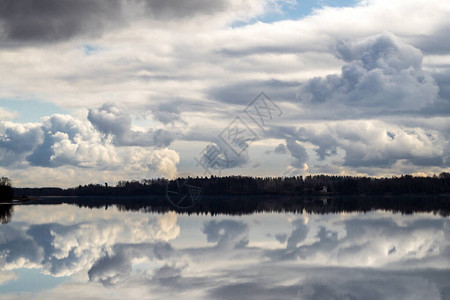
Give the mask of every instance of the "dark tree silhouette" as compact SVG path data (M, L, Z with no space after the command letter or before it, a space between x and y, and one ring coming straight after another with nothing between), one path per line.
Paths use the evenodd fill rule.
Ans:
M0 223L3 224L10 222L12 218L13 210L13 206L10 204L5 204L7 203L11 203L13 199L14 191L12 187L12 184L10 179L6 177L1 177L0 180Z
M5 177L1 177L0 180L0 203L5 203L12 202L14 194L14 190L13 190L11 181L9 178Z
M189 185L201 188L203 195L217 196L232 195L419 195L423 194L434 195L450 193L450 173L442 173L431 177L420 177L409 175L403 175L399 177L381 178L325 175L285 177L269 177L261 178L241 176L180 178L176 179L180 182L188 181ZM119 181L116 186L112 186L101 184L90 184L67 189L55 188L27 188L15 189L15 196L22 196L133 196L146 195L163 196L166 192L166 188L171 181L161 178L155 179L144 179L140 181Z

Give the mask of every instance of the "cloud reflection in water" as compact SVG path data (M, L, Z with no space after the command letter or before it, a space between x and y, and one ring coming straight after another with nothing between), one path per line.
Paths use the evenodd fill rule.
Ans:
M0 257L1 261L0 292L5 299L18 299L25 294L3 293L13 284L24 284L18 270L37 269L42 273L54 277L69 276L70 280L63 282L51 289L34 292L36 299L77 298L93 297L98 299L116 297L155 299L176 295L181 299L385 299L448 299L450 293L450 243L449 219L429 214L402 215L383 212L315 215L277 214L257 214L237 217L223 216L189 216L170 213L164 215L133 212L121 212L114 208L106 210L81 209L74 206L55 206L17 207L13 220L0 226Z

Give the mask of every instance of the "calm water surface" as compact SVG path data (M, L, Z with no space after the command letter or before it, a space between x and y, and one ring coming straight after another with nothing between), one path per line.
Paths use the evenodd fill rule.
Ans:
M450 299L450 226L448 218L428 213L404 215L387 212L324 214L263 213L240 216L218 216L177 214L173 212L162 214L122 211L114 207L103 209L91 209L68 205L43 205L39 206L15 206L11 222L0 225L0 299L166 299L175 297L179 299Z

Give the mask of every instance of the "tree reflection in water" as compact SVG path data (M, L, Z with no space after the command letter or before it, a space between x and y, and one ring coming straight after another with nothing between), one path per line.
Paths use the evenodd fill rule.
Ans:
M13 214L13 205L5 204L1 204L0 207L0 223L3 224L9 223L11 221Z

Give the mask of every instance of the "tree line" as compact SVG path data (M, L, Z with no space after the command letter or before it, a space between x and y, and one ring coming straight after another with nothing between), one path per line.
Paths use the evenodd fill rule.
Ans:
M203 195L321 195L325 194L338 195L408 195L423 194L434 195L450 193L450 173L445 172L438 175L425 177L408 175L396 176L383 178L325 175L282 177L250 177L246 176L206 177L195 177L179 178L175 180L169 180L162 178L125 181L119 181L114 187L106 184L88 184L66 189L58 188L18 188L14 189L16 197L27 196L127 196L150 195L161 196L166 194L168 187L185 184L191 187L198 188Z
M13 191L12 183L10 179L6 177L1 177L0 180L0 203L9 202L11 202L13 198L14 194L14 189Z

